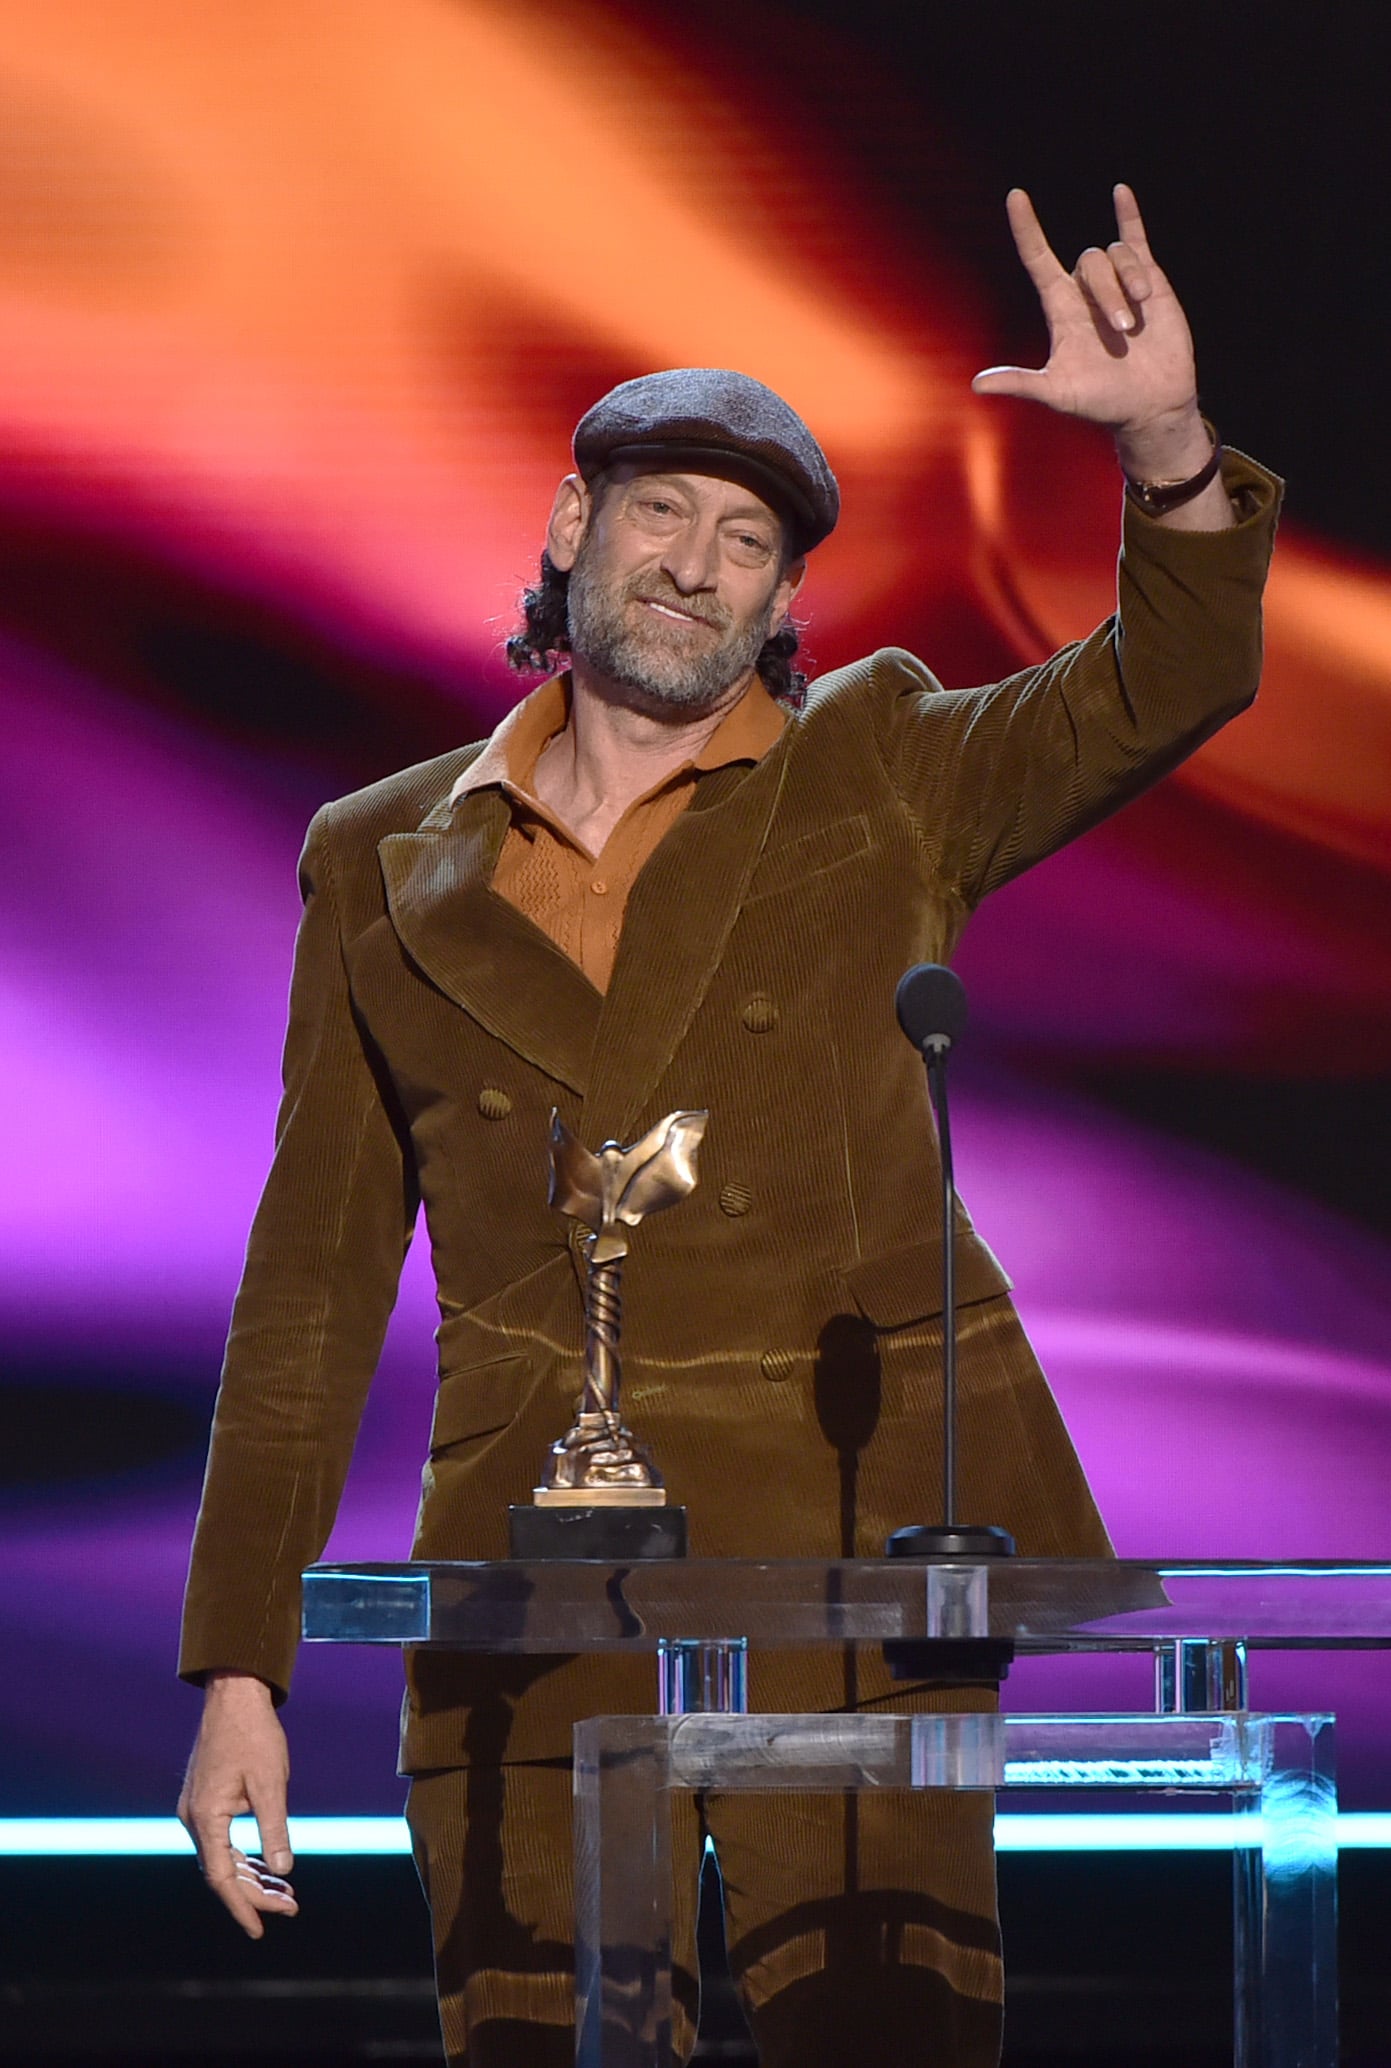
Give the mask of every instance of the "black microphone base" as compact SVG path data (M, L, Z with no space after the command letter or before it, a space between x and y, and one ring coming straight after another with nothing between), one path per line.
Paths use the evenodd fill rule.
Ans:
M884 1661L894 1682L948 1686L976 1685L999 1686L1007 1676L1015 1654L1013 1640L984 1638L956 1640L888 1640L883 1645Z
M1015 1653L1013 1640L984 1637L890 1640L883 1645L884 1659L894 1680L943 1685L1000 1684L1007 1675ZM892 1533L884 1546L887 1557L958 1563L968 1563L1015 1555L1015 1541L1010 1533L996 1525L907 1525Z
M885 1555L889 1557L965 1561L1015 1555L1016 1545L1012 1535L1001 1527L993 1525L907 1525L893 1532L885 1543Z

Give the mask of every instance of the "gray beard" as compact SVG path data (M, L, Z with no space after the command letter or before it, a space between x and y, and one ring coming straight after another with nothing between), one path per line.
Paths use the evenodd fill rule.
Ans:
M723 627L723 636L714 645L702 638L699 653L679 648L680 631L665 634L658 618L645 625L631 621L624 606L638 594L688 609L692 606L675 591L663 596L660 580L648 575L617 588L604 584L594 573L583 545L569 576L567 606L570 651L620 691L624 702L653 716L696 714L712 707L753 668L772 627L773 603L744 627L731 626L707 598L699 607L712 625Z

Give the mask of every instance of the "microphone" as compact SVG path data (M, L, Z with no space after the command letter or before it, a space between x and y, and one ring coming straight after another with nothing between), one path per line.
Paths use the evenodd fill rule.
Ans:
M964 1030L968 1011L965 987L952 969L938 964L920 964L907 971L897 986L894 1005L902 1032L923 1057L938 1128L942 1171L943 1519L939 1525L907 1525L893 1532L885 1544L886 1555L960 1564L1014 1554L1013 1536L996 1525L962 1525L957 1518L957 1393L955 1243L955 1193L946 1074L947 1057ZM984 1593L976 1602L968 1582L961 1590L946 1586L938 1590L939 1610L933 1615L934 1589L929 1588L929 1643L892 1639L883 1649L895 1679L1003 1678L1013 1651L1012 1643L992 1642L981 1620L987 1613Z
M947 1052L963 1032L968 1014L966 990L961 980L951 968L935 964L918 964L906 972L896 988L895 1005L899 1025L909 1042L930 1062L930 1056Z

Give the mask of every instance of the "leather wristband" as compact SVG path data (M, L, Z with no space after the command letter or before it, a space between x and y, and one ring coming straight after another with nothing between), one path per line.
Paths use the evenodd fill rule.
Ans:
M1203 467L1194 475L1179 481L1138 481L1128 476L1124 477L1126 493L1148 516L1161 516L1194 499L1218 476L1223 455L1223 448L1214 427L1204 418L1204 425L1213 441L1212 452Z

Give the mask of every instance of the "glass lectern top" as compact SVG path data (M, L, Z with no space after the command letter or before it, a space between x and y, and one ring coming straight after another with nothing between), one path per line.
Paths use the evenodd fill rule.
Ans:
M303 1579L303 1630L307 1640L436 1646L496 1653L655 1650L660 1640L744 1638L758 1648L926 1637L931 1565L908 1559L791 1561L655 1559L625 1565L577 1560L318 1565ZM1391 1647L1391 1564L1351 1563L1158 1562L1011 1558L987 1561L984 1568L990 1637L1012 1640L1020 1652L1151 1650L1157 1640L1188 1636L1245 1641L1251 1648L1321 1649Z

